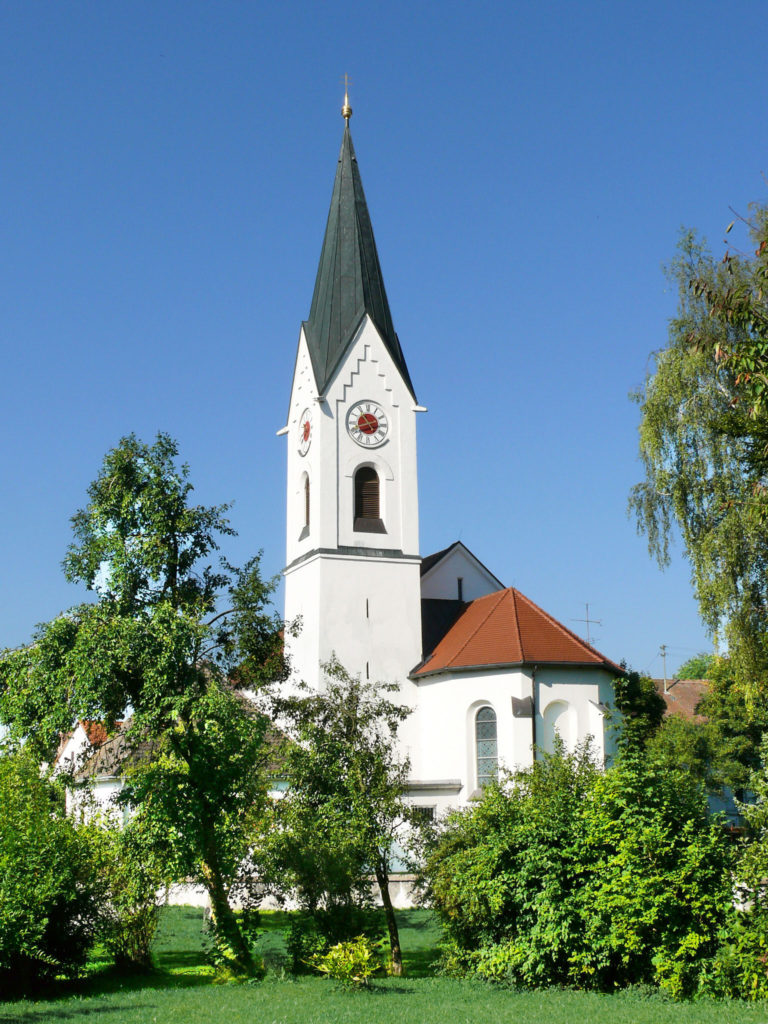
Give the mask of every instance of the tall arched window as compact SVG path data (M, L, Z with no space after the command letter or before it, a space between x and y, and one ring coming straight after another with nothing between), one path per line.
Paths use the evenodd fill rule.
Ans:
M310 483L308 474L306 474L304 480L304 526L308 531L310 524Z
M354 530L360 532L386 532L380 514L380 487L379 478L376 470L369 466L363 466L356 471L354 479Z
M478 787L482 788L498 778L497 718L494 710L487 705L479 709L476 715L475 724L477 775Z

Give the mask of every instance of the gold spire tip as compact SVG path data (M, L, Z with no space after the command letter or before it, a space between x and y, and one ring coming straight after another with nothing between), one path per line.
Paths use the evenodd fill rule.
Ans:
M348 86L349 82L347 74L344 74L344 81L345 87L344 102L340 112L348 124L353 112L351 106L349 105L348 90Z

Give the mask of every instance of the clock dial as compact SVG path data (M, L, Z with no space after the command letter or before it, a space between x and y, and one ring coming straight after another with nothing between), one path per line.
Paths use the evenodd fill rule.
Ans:
M298 448L299 454L303 456L307 454L312 440L313 427L312 418L312 412L310 408L306 408L302 413L299 419L299 427Z
M370 448L379 446L385 441L388 435L389 426L387 417L381 406L375 402L369 400L365 400L355 404L349 409L346 420L348 433L355 442L362 447Z

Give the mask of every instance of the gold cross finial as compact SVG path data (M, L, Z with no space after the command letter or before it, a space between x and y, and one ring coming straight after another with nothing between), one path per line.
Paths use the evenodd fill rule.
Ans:
M347 122L348 123L353 111L349 104L348 91L348 87L349 81L348 76L345 72L344 79L345 88L344 103L340 112Z

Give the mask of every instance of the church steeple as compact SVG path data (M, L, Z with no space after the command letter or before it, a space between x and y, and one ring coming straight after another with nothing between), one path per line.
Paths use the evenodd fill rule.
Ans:
M345 126L326 229L309 317L304 327L318 392L323 395L355 335L365 313L370 317L400 372L408 390L415 401L414 390L392 319L363 188L349 128L350 109L345 95Z

